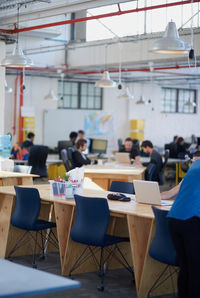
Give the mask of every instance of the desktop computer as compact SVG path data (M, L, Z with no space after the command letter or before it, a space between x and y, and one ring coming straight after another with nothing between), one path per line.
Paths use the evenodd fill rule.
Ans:
M106 154L107 150L107 145L108 141L103 139L91 139L90 152L93 153L98 153L99 155L104 154Z

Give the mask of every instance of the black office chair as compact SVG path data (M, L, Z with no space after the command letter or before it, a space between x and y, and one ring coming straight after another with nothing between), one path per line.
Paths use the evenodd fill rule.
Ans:
M71 141L69 140L70 141L62 140L60 141L58 141L58 149L59 159L63 159L61 157L61 153L62 149L66 149L67 151L67 148L73 145Z
M36 248L39 247L42 251L41 259L44 259L45 247L47 244L47 240L58 248L57 239L52 230L52 228L56 227L55 223L40 219L38 219L39 214L41 205L40 200L40 196L38 190L35 188L30 188L24 187L14 186L16 194L16 206L14 211L11 217L11 224L16 227L26 231L22 236L20 236L16 244L10 252L9 257L21 246L26 243L31 243L31 241L34 241L33 258L32 264L33 268L37 267L35 260L36 260ZM38 232L41 237L41 246L38 242ZM50 233L43 233L43 231L50 229ZM35 233L35 236L32 234Z
M167 150L166 148L164 156L164 161L163 165L162 170L159 174L159 185L163 185L164 184L164 180L163 175L164 177L164 172L166 168L169 157L170 152L168 148Z
M173 267L178 265L176 254L176 251L169 232L168 227L167 215L168 211L159 209L153 206L152 207L155 216L156 232L149 249L149 255L154 259L162 263L166 264L165 268L164 269L160 274L157 279L149 290L147 298L149 298L152 291L158 287L163 283L169 278L171 278L173 288L174 288L173 281L173 277L172 279L173 274L177 273L178 269ZM167 271L170 272L166 275L168 276L164 275Z
M74 168L74 166L73 163L74 165L73 160L73 153L76 149L73 147L68 147L67 151L68 157L68 158L71 163L72 168Z
M70 234L72 240L86 245L81 254L77 259L71 269L68 276L85 261L83 260L88 260L88 258L92 256L96 263L99 267L99 275L101 278L101 283L97 290L104 291L104 280L105 268L104 264L108 265L108 261L112 258L110 257L115 257L132 275L134 280L134 274L132 269L126 260L120 249L118 245L121 242L126 242L130 239L126 237L120 237L106 234L109 225L110 213L107 200L103 198L83 197L84 196L75 195L76 207L76 217ZM95 254L100 248L100 260L98 261Z
M62 149L61 152L61 158L64 164L65 168L67 172L71 170L73 168L71 163L68 158L67 150L66 149Z
M41 177L48 177L46 162L48 153L48 148L47 146L39 145L35 145L30 147L30 151L29 155L28 164L30 166L32 166L31 173L32 174L36 174L40 176Z
M110 186L109 191L123 193L131 194L135 194L134 187L132 182L118 181L112 181Z

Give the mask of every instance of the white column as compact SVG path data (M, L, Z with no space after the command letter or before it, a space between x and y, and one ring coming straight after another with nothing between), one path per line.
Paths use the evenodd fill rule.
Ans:
M0 66L0 134L4 134L5 133L5 129L4 120L6 116L5 113L5 88L4 84L5 78L5 68ZM4 42L2 41L0 41L0 64L5 55L5 49L6 47Z

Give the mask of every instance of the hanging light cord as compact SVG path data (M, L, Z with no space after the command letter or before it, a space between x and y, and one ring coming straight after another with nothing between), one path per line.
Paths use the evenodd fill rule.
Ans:
M119 83L118 88L120 89L123 89L122 88L122 86L121 86L120 87L120 88L119 87L120 84L121 85L121 83L121 50L122 46L120 42L119 43Z
M194 50L194 39L193 24L193 16L194 18L193 11L193 0L191 0L191 17L192 15L191 20L190 26L191 36L191 49L188 56L188 62L189 68L191 67L190 60L191 59L195 58L194 59L194 65L196 69L196 56Z

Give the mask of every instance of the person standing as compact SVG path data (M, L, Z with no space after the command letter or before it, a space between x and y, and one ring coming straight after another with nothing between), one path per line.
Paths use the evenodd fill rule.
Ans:
M199 276L200 260L200 189L200 159L197 159L191 166L182 182L177 196L168 214L169 229L177 254L178 261L180 269L178 277L178 298L199 298L200 296Z

